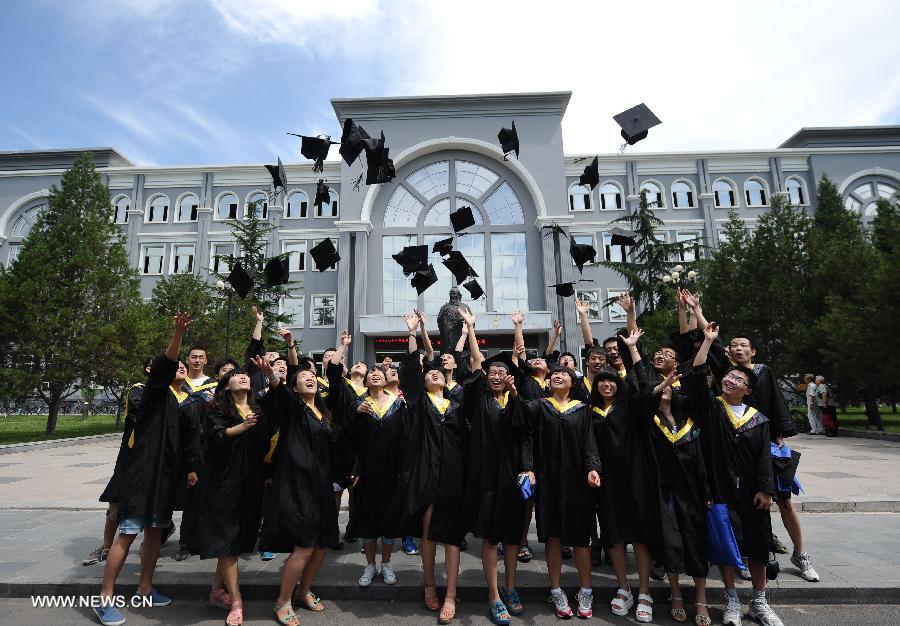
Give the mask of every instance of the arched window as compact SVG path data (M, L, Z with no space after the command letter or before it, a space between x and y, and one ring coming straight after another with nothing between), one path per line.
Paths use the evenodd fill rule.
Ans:
M521 201L516 181L502 176L490 167L464 159L451 158L438 160L415 169L409 174L395 178L395 188L386 201L382 226L382 312L386 315L401 314L416 306L423 307L428 314L435 314L447 300L449 288L458 282L443 264L444 257L431 251L434 243L443 239L454 238L454 249L461 252L478 275L476 279L487 295L473 302L467 291L463 290L464 301L475 311L507 311L528 309L526 210ZM401 266L392 258L403 246L428 245L429 262L434 268L439 281L419 296L410 284L411 277L403 276ZM475 224L458 235L453 234L449 216L463 207L471 207Z
M715 180L713 187L715 199L715 206L718 208L729 208L736 207L736 195L735 188L731 182L723 179Z
M591 202L591 192L590 188L574 183L569 188L569 211L589 211L592 209Z
M184 195L179 199L178 206L176 210L175 222L188 222L197 221L198 217L199 199L197 195L190 193Z
M128 211L130 207L130 199L126 196L120 196L113 202L114 216L114 223L119 224L126 224L128 221Z
M758 179L753 178L747 180L744 184L744 188L745 200L748 207L762 207L768 205L767 190L763 182Z
M692 186L685 181L677 181L672 184L671 190L674 208L691 208L695 207L694 200L694 192Z
M247 198L245 205L245 216L249 218L251 214L255 209L255 215L257 219L267 219L268 215L268 198L266 194L260 191L257 191L250 194Z
M168 221L168 217L169 201L168 197L162 194L159 194L151 198L145 216L146 223L163 223Z
M13 239L19 238L23 239L27 237L40 215L46 208L46 204L40 204L23 211L14 224L10 236Z
M883 177L876 176L862 179L866 182L856 181L851 185L844 200L846 208L866 217L874 217L877 212L877 201L881 199L894 200L900 192L900 182Z
M338 218L339 214L339 196L333 189L329 189L329 202L322 203L316 207L315 217L320 218L324 217L327 218Z
M808 204L808 200L805 191L804 185L799 179L791 177L786 180L785 189L789 197L790 204L796 206L804 206Z
M298 218L306 218L308 214L308 206L309 202L307 194L303 191L299 190L293 192L288 195L284 217L289 219Z
M217 203L216 214L216 219L220 220L237 219L239 202L237 196L231 192L227 192L221 195Z
M647 205L650 209L661 208L665 208L663 197L664 199L661 185L652 181L647 181L641 184L640 190L645 193Z
M619 210L623 208L622 203L622 192L619 186L610 182L602 184L599 191L600 205L600 210Z

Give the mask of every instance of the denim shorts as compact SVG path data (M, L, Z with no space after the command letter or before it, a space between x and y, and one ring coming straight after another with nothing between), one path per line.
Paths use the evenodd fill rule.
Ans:
M164 517L162 514L154 514L150 516L140 517L131 517L123 519L119 524L118 529L118 533L124 535L136 535L143 531L146 526L153 528L168 528L171 524L171 516Z

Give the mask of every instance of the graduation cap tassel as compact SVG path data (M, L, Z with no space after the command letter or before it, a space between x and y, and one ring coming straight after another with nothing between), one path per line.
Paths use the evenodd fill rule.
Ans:
M363 175L365 175L361 172L359 176L355 179L354 180L352 184L354 191L359 191L361 185L363 180Z
M314 173L320 173L324 171L324 164L322 160L320 159L315 159L312 171Z

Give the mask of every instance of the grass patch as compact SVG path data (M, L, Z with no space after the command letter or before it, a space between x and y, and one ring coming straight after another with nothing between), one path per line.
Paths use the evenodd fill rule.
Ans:
M77 437L117 432L114 415L89 415L86 419L79 415L62 415L58 416L56 431L53 435L45 435L47 415L10 415L5 417L0 416L0 445Z
M876 431L877 430L874 426L869 424L864 408L860 407L849 407L845 413L838 410L838 428L851 428L855 429ZM900 413L892 413L890 406L881 408L880 412L885 432L900 432Z

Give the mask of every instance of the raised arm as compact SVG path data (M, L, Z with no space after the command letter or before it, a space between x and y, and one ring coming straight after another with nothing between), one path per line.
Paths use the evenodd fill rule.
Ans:
M696 327L701 328L706 328L707 323L702 310L700 299L700 293L691 294L687 289L683 290L685 305L691 312L696 321Z
M460 307L459 313L467 324L468 330L468 339L470 354L472 371L480 369L484 359L484 357L479 348L475 331L475 325L476 319L474 314L465 310Z
M693 364L695 368L700 367L706 364L710 348L715 340L718 338L718 326L714 323L707 323L704 329L704 341L694 359Z
M280 328L278 332L287 345L288 349L287 361L289 366L299 366L299 361L296 347L296 343L293 339L291 330L287 328Z
M589 347L593 345L593 337L588 316L589 310L589 306L587 302L583 300L576 300L576 309L578 313L583 338L585 346Z
M414 314L404 314L403 318L407 325L409 333L408 336L408 353L418 352L418 348L416 338L416 331L419 325L419 318Z
M550 335L550 339L547 347L545 350L545 357L553 354L556 344L562 332L562 324L557 320L553 320L553 329Z
M518 345L524 345L524 340L522 327L525 319L524 315L521 311L517 310L510 315L510 318L513 324L514 335L513 344L513 358L516 359L516 349Z
M463 350L465 344L468 339L468 325L464 322L462 322L461 327L461 334L454 348L454 354L461 354Z
M429 361L433 360L434 356L434 352L432 344L426 328L425 316L423 312L419 311L418 309L414 309L414 313L418 320L418 324L422 337L423 348L425 351L425 358Z
M254 313L256 317L256 322L251 338L255 340L262 340L262 331L264 320L264 316L258 309L255 305L252 307Z
M181 348L183 337L192 322L191 316L187 313L179 313L174 317L173 324L173 333L164 355L170 360L177 363L179 359L179 353Z
M680 288L676 288L677 300L677 307L679 327L679 333L684 334L689 331L686 308L685 297L684 291Z
M635 304L630 292L626 292L617 297L617 303L626 311L627 325L627 331L630 333L637 330L638 326L636 319Z
M633 331L631 331L627 337L622 336L622 341L628 348L631 359L633 364L637 364L642 360L637 347L638 342L643 334L643 330L638 328Z
M348 347L352 341L352 337L346 329L341 332L339 345L330 358L330 363L337 364L343 363Z

